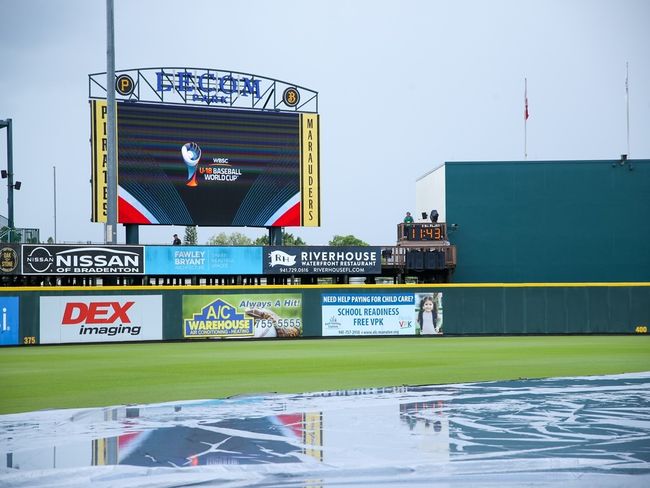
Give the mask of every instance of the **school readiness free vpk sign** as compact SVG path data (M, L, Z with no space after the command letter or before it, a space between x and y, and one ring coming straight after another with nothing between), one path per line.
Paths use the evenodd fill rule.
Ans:
M210 69L160 68L120 72L116 74L117 116L118 222L128 224L226 226L320 226L319 133L316 93L298 86L257 76ZM106 74L91 75L93 221L106 221L106 113L105 90L97 92Z

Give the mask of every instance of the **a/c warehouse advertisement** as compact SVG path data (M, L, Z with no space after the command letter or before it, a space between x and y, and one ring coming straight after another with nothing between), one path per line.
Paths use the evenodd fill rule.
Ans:
M40 343L64 343L109 342L162 340L162 295L144 296L140 295L128 296L64 296L40 298Z

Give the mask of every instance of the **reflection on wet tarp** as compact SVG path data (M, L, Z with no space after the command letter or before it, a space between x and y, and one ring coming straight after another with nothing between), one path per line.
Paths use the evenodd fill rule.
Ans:
M0 416L0 486L144 486L157 487L193 485L210 486L290 486L315 488L329 486L409 486L422 485L485 486L557 485L576 486L650 486L650 373L610 376L410 387L376 388L291 395L258 396L93 409L47 411Z
M304 415L282 415L243 419L228 419L193 427L178 425L122 435L117 438L116 449L117 464L143 466L182 466L281 463L301 463L306 450L303 437L306 433L304 425Z

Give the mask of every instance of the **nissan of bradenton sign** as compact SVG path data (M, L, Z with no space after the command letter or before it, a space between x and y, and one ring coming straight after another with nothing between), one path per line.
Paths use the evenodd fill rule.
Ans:
M142 246L114 246L110 247L94 246L35 245L24 245L22 251L23 274L61 274L65 275L94 274L110 275L115 274L144 274L144 252Z

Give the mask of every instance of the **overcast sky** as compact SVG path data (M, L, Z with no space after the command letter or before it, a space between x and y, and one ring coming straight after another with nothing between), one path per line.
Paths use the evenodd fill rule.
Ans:
M415 209L415 180L443 162L457 160L521 160L524 156L524 77L529 81L528 160L615 159L627 152L625 80L629 61L630 157L640 159L650 157L650 0L452 1L410 0L399 1L281 0L230 2L211 0L115 0L115 70L164 66L188 66L231 70L284 80L319 92L321 147L322 227L315 229L286 228L310 244L326 244L333 235L353 234L373 245L393 244L404 213ZM103 224L91 223L88 74L106 71L106 23L105 0L0 0L0 119L13 118L14 174L24 185L15 194L15 226L40 228L42 240L54 235L54 165L57 173L57 239L61 242L104 242ZM182 233L183 227L149 226L140 228L141 243L169 244L174 232ZM265 233L263 229L200 228L199 244L220 231L241 231L254 238ZM0 214L7 216L7 180L0 181ZM0 131L0 167L6 168L6 128ZM122 225L117 240L125 242Z

